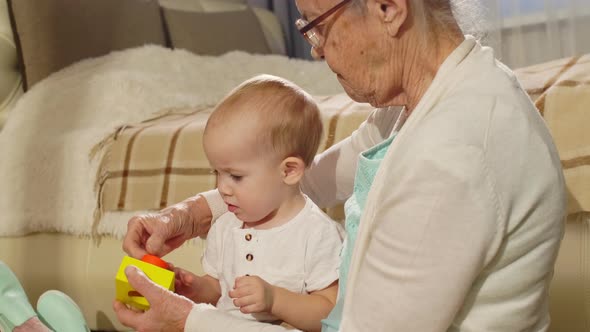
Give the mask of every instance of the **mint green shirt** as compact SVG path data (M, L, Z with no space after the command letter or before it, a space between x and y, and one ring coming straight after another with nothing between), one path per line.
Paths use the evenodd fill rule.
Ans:
M354 182L353 194L346 202L344 206L345 214L345 222L346 236L341 255L341 262L339 272L339 292L336 305L326 319L322 320L322 332L329 332L338 331L342 317L343 301L345 297L347 285L346 284L355 242L361 217L369 191L381 162L393 140L396 135L392 135L391 137L379 144L365 151L360 154Z

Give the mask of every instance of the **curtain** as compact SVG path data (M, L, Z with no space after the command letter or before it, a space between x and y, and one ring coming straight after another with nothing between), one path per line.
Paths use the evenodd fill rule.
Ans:
M497 57L510 67L517 68L560 58L590 53L590 0L482 0L486 25L483 30L485 34L484 41L495 49Z
M455 13L466 33L474 34L481 38L484 43L494 48L497 57L511 68L516 68L565 57L590 53L590 0L451 0L459 4ZM294 22L299 16L294 0L247 0L251 5L267 8L275 13L280 20L286 40L287 52L290 57L310 59L310 47L294 27Z

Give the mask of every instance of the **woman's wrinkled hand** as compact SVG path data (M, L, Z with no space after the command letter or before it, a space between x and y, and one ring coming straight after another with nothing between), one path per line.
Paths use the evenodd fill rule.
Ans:
M131 218L128 223L127 232L123 241L123 249L126 253L135 258L140 259L146 254L151 254L161 257L177 248L187 240L197 236L207 234L211 223L211 213L205 199L201 197L195 197L164 209L156 213L138 215Z
M193 302L185 297L179 295L169 291L154 283L140 270L134 266L128 266L125 271L129 282L132 287L146 298L150 304L150 308L146 311L138 311L128 307L124 304L115 300L113 304L113 308L119 321L124 325L141 332L179 331L183 331L188 316L193 307Z

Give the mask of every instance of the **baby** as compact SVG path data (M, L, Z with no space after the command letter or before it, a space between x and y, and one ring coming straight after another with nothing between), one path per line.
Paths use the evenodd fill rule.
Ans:
M343 231L339 224L332 220L300 191L300 182L306 168L312 161L317 151L322 134L322 125L318 107L310 96L293 83L271 75L261 75L242 83L219 103L207 122L203 138L204 151L217 177L217 188L224 199L229 211L216 220L209 232L202 263L206 276L199 277L177 267L176 289L178 293L198 302L216 304L217 308L251 319L269 322L282 321L304 331L321 330L320 320L326 317L333 307L337 296L339 259Z

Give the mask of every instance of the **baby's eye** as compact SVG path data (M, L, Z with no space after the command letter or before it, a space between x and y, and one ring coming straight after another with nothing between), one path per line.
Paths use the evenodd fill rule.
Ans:
M242 176L234 175L230 175L233 180L237 182L240 182L238 181L242 180Z

